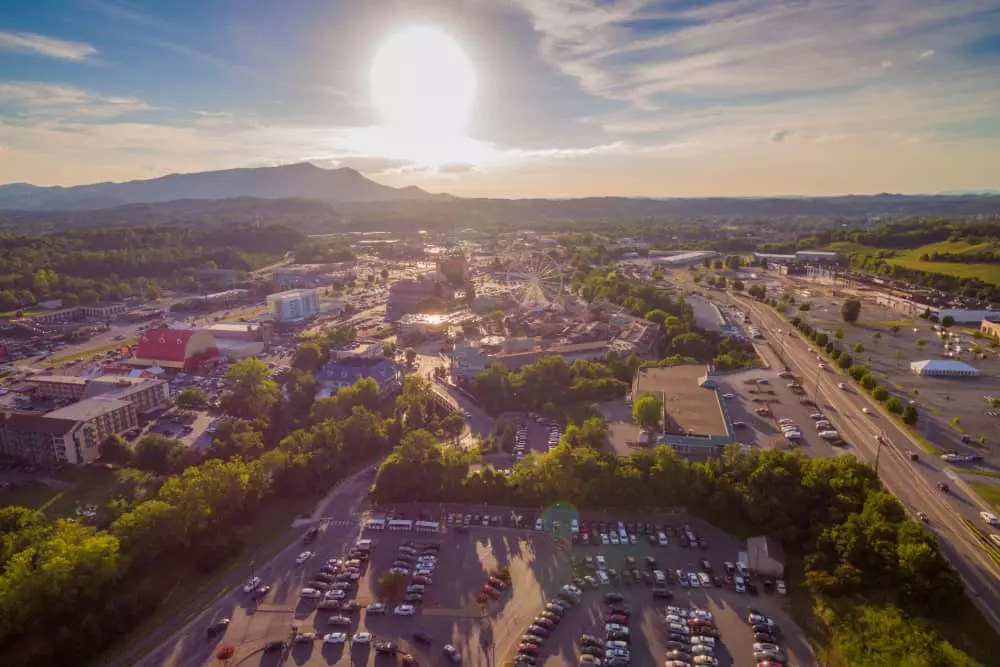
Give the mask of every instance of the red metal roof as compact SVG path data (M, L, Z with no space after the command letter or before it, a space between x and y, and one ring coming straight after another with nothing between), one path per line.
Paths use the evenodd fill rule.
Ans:
M186 358L186 350L189 339L194 334L194 330L156 329L146 331L138 342L136 357L144 359L178 362L184 362Z

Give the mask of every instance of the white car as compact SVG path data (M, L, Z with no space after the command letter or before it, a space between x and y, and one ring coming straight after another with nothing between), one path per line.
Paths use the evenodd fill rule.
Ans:
M601 584L608 585L610 581L608 574L603 570L599 570L596 574Z
M406 604L395 606L393 611L393 615L398 616L410 616L414 615L415 611L415 607L412 605Z
M395 574L405 575L404 576L409 574L409 570L407 568L397 567L392 567L389 571Z
M710 576L704 572L699 572L697 576L699 580L702 587L710 587L712 584Z
M832 430L826 430L818 433L819 437L825 440L832 441L836 441L840 439L839 432Z
M734 581L735 581L735 589L737 593L745 593L746 589L744 581L742 577L736 577Z
M731 393L724 393L723 395L722 393L722 398L727 399L727 400L735 398L735 394Z
M535 531L539 531L543 530L543 521L541 518L537 518L535 524Z
M980 513L980 515L984 522L992 526L1000 525L1000 520L998 520L997 516L989 512L984 511Z
M607 545L610 543L610 539L608 534L606 533L601 533L600 537L602 545Z
M695 573L688 573L687 577L689 582L690 587L694 588L702 586L697 574Z
M637 545L637 536L634 534L630 534L629 537L629 544L633 545Z
M950 453L941 455L941 459L946 462L950 463L954 463L963 462L964 460L962 456L955 454L951 454Z
M330 590L325 593L325 599L332 600L340 600L346 598L346 591L342 590L338 590Z
M838 383L838 388L842 390L846 390L847 388L846 384L842 382Z
M766 643L753 643L753 652L778 652L781 650L779 646L774 644Z
M657 537L658 543L660 547L668 547L668 540L664 532L658 532Z
M331 644L342 644L346 643L347 637L346 633L336 632L338 633L330 633L325 635L323 639L324 643Z
M694 656L693 661L695 665L704 665L715 666L719 664L718 659L711 656L699 655L698 656Z
M784 581L780 579L775 581L775 588L777 593L781 595L786 595L787 591L786 586Z
M710 646L715 646L716 642L715 638L710 636L696 635L691 638L691 643L696 645L698 644Z
M368 644L372 641L373 637L370 632L358 632L353 635L352 640L352 644Z
M314 556L313 552L309 551L304 551L298 555L296 559L296 563L301 565L310 559Z
M696 644L691 646L691 652L695 655L714 655L714 647L709 645L701 644Z
M243 585L243 592L249 593L257 589L261 585L262 581L260 577L255 576Z
M612 545L619 545L620 543L618 534L616 532L612 531L609 536L610 541Z
M606 560L604 554L598 554L595 559L597 570L604 570L606 567Z
M323 593L316 589L310 588L304 588L300 590L299 597L303 599L317 599L322 597Z
M862 410L863 414L871 414L871 410L867 407L863 407Z

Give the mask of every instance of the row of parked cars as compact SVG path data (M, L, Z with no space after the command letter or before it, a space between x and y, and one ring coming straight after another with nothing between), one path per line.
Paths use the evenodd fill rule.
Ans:
M542 645L552 634L565 615L579 602L582 592L578 587L569 585L564 587L556 597L546 604L543 609L528 626L519 644L513 660L514 665L518 667L532 666L540 663L539 654Z
M784 667L786 659L784 652L778 643L781 637L781 629L775 621L754 609L750 609L747 616L747 622L753 634L754 643L752 648L754 663L759 667Z
M615 524L605 522L581 523L577 525L577 520L572 520L570 527L575 543L586 545L637 545L641 536L652 546L668 547L669 543L668 533L679 534L670 527L657 524L638 522L624 522L620 521ZM538 522L536 529L541 530L545 527ZM689 546L691 540L686 540L682 546ZM553 529L558 529L558 525L553 525ZM696 539L693 546L698 546ZM705 548L709 547L706 542Z
M440 548L440 544L435 542L424 544L407 541L398 546L395 559L389 572L399 575L411 577L405 591L402 604L396 606L392 613L397 616L411 616L415 614L416 606L423 603L424 596L429 586L433 584L433 576L436 570Z
M579 663L580 667L593 667L599 665L617 667L625 667L631 663L631 652L630 648L631 638L629 623L632 613L623 596L617 593L607 593L604 597L604 639L590 634L584 634L580 636L581 652Z
M714 617L710 611L694 608L688 609L669 605L665 610L664 619L666 634L666 658L665 667L688 667L694 665L714 666L720 664L715 654L719 638L719 632L715 624Z

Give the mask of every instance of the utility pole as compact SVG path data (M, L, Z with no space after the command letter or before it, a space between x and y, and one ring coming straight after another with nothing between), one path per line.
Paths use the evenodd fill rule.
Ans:
M255 575L255 563L252 559L249 563L249 567L250 575L249 582L253 582Z

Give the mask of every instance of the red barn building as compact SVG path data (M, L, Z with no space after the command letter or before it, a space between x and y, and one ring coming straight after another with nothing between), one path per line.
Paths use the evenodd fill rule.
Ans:
M201 330L160 328L147 330L139 340L133 358L127 362L134 365L190 370L203 362L216 357L219 352L214 337L206 331Z

